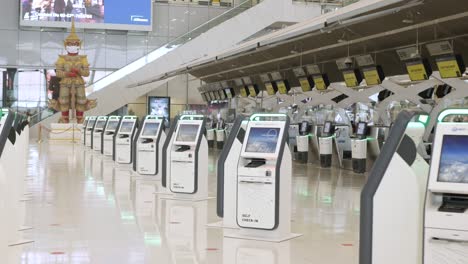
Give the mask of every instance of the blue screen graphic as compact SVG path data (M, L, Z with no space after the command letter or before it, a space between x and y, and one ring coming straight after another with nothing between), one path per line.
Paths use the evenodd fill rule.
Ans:
M21 0L21 20L26 21L51 22L52 27L54 22L71 22L71 18L75 16L75 22L89 24L112 24L123 25L146 26L150 26L152 22L152 0L133 0L131 1L125 0L53 0L49 1L37 0Z
M443 139L443 143L442 148L440 159L438 180L439 182L460 183L468 183L468 136L454 135L445 135Z
M278 141L280 130L280 128L271 128L251 127L246 147L245 152L262 153L275 153Z

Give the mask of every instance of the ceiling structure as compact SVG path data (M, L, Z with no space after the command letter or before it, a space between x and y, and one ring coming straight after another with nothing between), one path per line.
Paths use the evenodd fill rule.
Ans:
M328 74L331 82L341 82L343 78L336 64L336 60L341 58L367 54L371 54L377 65L382 65L387 76L406 74L406 69L396 53L396 49L418 45L423 56L429 57L425 44L443 40L450 40L456 53L468 58L468 6L463 1L455 0L413 0L411 1L388 1L393 3L384 7L362 12L358 12L354 15L345 8L341 9L345 17L335 14L327 14L320 17L290 26L286 28L247 42L224 52L215 57L194 63L178 73L187 72L208 83L233 80L237 78L248 76L252 78L255 83L261 84L259 74L278 71L283 74L284 79L288 79L293 86L299 85L292 72L293 68L311 64L318 64L323 72Z

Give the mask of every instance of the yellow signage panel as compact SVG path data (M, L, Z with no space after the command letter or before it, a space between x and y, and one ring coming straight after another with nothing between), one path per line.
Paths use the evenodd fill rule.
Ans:
M248 97L247 90L245 87L241 87L240 90L240 95L243 97Z
M257 96L257 92L255 87L253 85L249 85L248 88L249 88L249 92L250 96L255 97Z
M286 84L285 85L284 81L278 81L277 84L278 90L280 94L287 94L288 92L288 90Z
M426 69L423 63L421 62L419 63L413 63L415 64L410 63L406 65L409 77L410 77L411 81L420 81L427 80L429 77L427 73Z
M276 94L276 92L275 88L272 83L265 83L265 85L268 95L270 95L271 96Z
M308 79L306 78L300 78L299 81L303 92L308 92L312 90L312 88Z
M454 78L461 77L463 73L460 69L460 68L459 64L455 58L452 59L436 61L440 74L442 78Z
M378 85L382 83L382 81L380 78L378 71L376 69L373 69L369 70L365 70L363 71L365 80L366 80L367 85L371 86L376 85Z
M358 80L354 71L351 71L347 72L343 72L344 79L347 87L357 87L359 84Z
M322 76L318 75L316 76L313 77L313 78L315 85L316 89L319 90L326 90L327 88L327 86Z

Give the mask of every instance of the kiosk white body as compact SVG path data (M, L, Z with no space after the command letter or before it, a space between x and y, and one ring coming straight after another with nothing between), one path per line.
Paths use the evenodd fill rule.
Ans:
M99 116L96 121L96 123L92 131L92 144L91 148L96 151L101 151L102 147L102 135L104 131L107 121L108 117L106 116Z
M359 122L357 127L356 136L355 138L351 139L351 146L353 167L353 171L357 173L365 173L367 166L367 150L368 146L367 141L367 123L363 122Z
M322 129L322 133L320 138L319 139L319 147L320 161L321 167L326 168L328 168L332 166L332 162L334 138L335 129L334 125L330 122L325 122L325 123Z
M468 123L438 123L433 146L433 153L430 172L430 176L427 194L425 210L425 217L424 264L459 264L466 263L468 256L468 166L467 158L468 154Z
M102 134L102 148L101 153L105 156L113 156L114 150L114 140L117 130L119 127L120 120L120 116L110 116L107 121L105 128Z
M92 145L92 132L95 125L95 124L97 117L95 116L90 116L88 122L86 126L85 133L85 146L87 147L91 147Z
M166 138L164 130L164 119L156 116L147 116L144 121L141 127L141 131L138 136L136 141L136 149L135 170L141 175L149 175L160 176L162 164L162 145Z
M132 163L133 159L133 141L135 133L137 126L137 116L124 116L121 121L116 135L115 142L115 146L114 151L115 161L120 164L128 164Z
M381 154L377 159L361 194L360 250L360 264L392 264L396 263L413 264L422 264L423 229L423 217L425 193L429 168L428 164L418 152L418 146L422 143L426 125L420 122L411 122L419 113L402 111L396 121Z
M226 236L279 242L290 239L298 235L291 234L291 189L292 159L287 140L287 130L289 126L289 119L283 115L253 115L248 123L237 168L236 220L239 230Z

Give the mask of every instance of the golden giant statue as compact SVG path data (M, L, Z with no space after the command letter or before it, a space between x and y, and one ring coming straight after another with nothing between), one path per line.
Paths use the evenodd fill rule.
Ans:
M70 123L70 112L77 115L76 116L77 123L83 123L84 119L84 112L95 107L96 105L96 100L89 100L86 98L85 83L83 77L87 77L90 75L89 64L86 55L79 55L79 51L81 47L81 41L76 34L74 19L73 17L71 32L69 36L65 39L64 44L67 54L65 55L60 55L55 65L56 67L56 76L61 79L60 84L58 100L54 99L49 99L49 107L61 113L60 123Z

